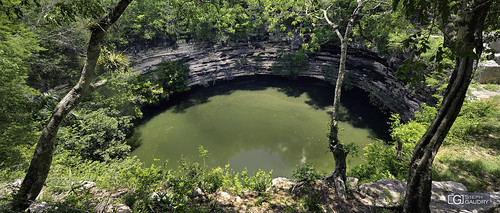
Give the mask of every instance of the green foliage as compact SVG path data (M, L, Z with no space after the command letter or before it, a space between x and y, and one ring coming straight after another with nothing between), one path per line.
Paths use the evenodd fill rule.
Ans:
M384 12L390 10L384 3L380 9L370 9L370 5L365 7L366 9L365 14L360 17L357 27L353 28L353 37L358 40L361 39L364 44L369 48L373 48L381 55L392 55L397 57L399 55L407 52L407 49L403 48L402 42L415 27L405 16L398 11Z
M266 36L265 29L266 25L265 4L269 3L266 1L245 0L231 1L202 1L198 0L182 1L177 0L175 1L170 1L170 5L175 11L177 15L184 14L181 16L177 16L179 25L195 39L204 41L231 40L241 40L246 41L252 39L260 39Z
M199 155L203 160L204 167L206 164L206 160L209 156L210 152L209 154L208 150L204 149L205 148L201 145L198 147Z
M274 73L276 73L280 75L289 77L294 78L298 77L300 73L304 70L308 69L309 66L307 54L303 49L293 52L287 53L283 50L278 51L278 55L277 59L272 68Z
M300 165L296 165L296 169L293 172L292 177L297 180L300 181L312 181L317 179L323 176L323 174L317 171L312 163L308 162L304 163L306 164Z
M455 1L420 1L416 2L404 0L400 1L394 1L394 9L401 8L397 10L412 18L415 26L419 26L410 35L398 38L400 45L405 52L411 53L411 56L405 59L398 69L397 76L415 86L423 82L428 86L439 91L446 85L449 76L455 64L455 58L460 51L449 41L445 43L444 37L449 37L449 35L442 35L450 32L441 32L444 28L440 28L436 27L448 24L447 20L451 14L457 14L460 3ZM473 54L472 52L461 54Z
M139 105L146 104L152 104L160 102L160 95L164 93L163 88L152 79L149 76L138 75L129 80L132 90L135 96L132 100L132 102Z
M217 190L223 186L224 176L224 172L222 168L218 167L214 169L208 172L208 173L203 180L205 190L210 193L216 192Z
M464 154L464 150L462 146L459 150L454 150L437 157L436 161L437 161L433 168L433 180L450 180L462 183L467 187L468 191L475 192L494 191L498 191L498 178L500 175L500 158L484 158L484 156L474 156L467 152ZM483 152L491 152L491 148L490 150L483 150ZM472 149L477 151L477 147ZM467 151L471 150L468 146Z
M429 17L439 16L442 20L442 21L446 23L451 14L456 14L457 11L459 11L461 5L458 1L450 0L435 1L429 0L411 1L413 0L394 0L393 3L393 8L396 9L400 7L405 14L410 17L415 17L419 23L425 23L429 22Z
M179 39L194 40L209 42L213 42L231 40L237 41L260 40L267 37L266 26L266 5L268 1L245 0L231 1L209 1L191 0L187 1L183 0L163 1L144 0L131 2L127 12L116 25L113 31L113 43L120 47L125 47L138 44L144 45L167 44L175 43Z
M494 91L495 92L500 90L500 85L494 84L488 84L484 86L484 89L491 91Z
M115 158L122 158L128 155L130 151L130 146L126 144L126 135L125 131L132 127L131 118L126 116L117 116L120 112L104 108L102 108L95 111L77 111L73 113L77 122L66 128L63 135L60 139L60 148L71 151L75 155L83 157L81 158L97 161L108 161Z
M98 110L103 108L107 108L114 111L118 111L120 116L130 116L133 118L142 116L142 112L140 111L141 103L135 101L139 95L135 94L133 89L138 86L134 82L126 81L125 79L130 77L130 73L124 73L122 74L118 74L115 76L109 76L106 80L106 84L100 87L87 98L84 102L80 103L78 109L87 110Z
M415 118L417 119L409 121L406 125L402 123L399 115L391 114L391 136L394 141L398 141L402 144L401 151L401 157L399 158L394 147L394 143L388 143L378 140L364 147L366 163L356 166L348 171L348 174L358 178L363 182L374 182L380 179L393 179L404 180L408 174L408 167L411 161L413 151L414 147L426 131L431 119L435 116L436 110L434 107L430 107L423 104L421 112L416 113Z
M160 63L157 68L153 70L149 70L145 73L134 77L134 78L129 81L133 84L133 91L136 96L135 101L139 103L157 103L160 99L167 100L173 93L187 90L186 84L187 84L189 72L189 67L181 62L175 61L165 61Z
M22 26L18 19L21 14L19 10L19 5L22 1L6 1L2 0L0 6L0 111L0 167L15 165L22 162L25 154L21 151L34 143L37 134L36 123L32 119L31 110L35 109L36 103L30 101L39 93L24 84L31 65L28 61L32 54L41 50L35 36Z
M245 169L241 174L241 178L243 182L243 187L261 193L265 192L267 188L271 187L271 179L272 171L266 174L266 172L259 169L259 171L251 175L248 174L248 170Z
M110 32L110 42L121 48L126 48L131 46L140 44L144 45L153 44L158 40L171 40L175 43L175 34L179 31L176 27L176 18L175 14L167 1L141 0L143 1L132 1L127 10L112 28Z
M166 61L159 64L157 68L153 71L152 71L150 76L157 80L158 83L162 86L163 90L161 97L167 100L169 96L175 92L181 92L187 90L186 86L188 79L189 69L186 65L179 62L172 62Z
M63 1L55 2L54 6L49 9L53 11L51 11L46 15L49 15L45 18L56 23L59 23L71 21L75 21L79 18L91 18L96 19L102 16L105 12L104 6L101 1L95 0L75 0L77 1L67 2Z
M469 144L477 139L477 135L486 135L494 132L498 130L499 125L495 124L498 122L498 117L500 113L496 108L498 104L492 101L482 102L474 102L466 101L463 106L448 135L445 140L444 144Z
M44 50L39 52L36 56L32 57L33 63L32 69L29 71L29 75L27 79L27 84L32 87L38 89L43 92L57 87L63 85L68 86L76 84L81 70L81 57L72 50L63 48L49 42L42 42Z
M380 179L397 179L402 180L406 178L408 173L407 169L411 158L411 152L413 147L407 148L403 147L403 156L402 161L398 161L396 152L393 146L388 145L381 141L377 140L377 141L369 144L364 148L365 152L366 163L358 165L351 169L349 169L347 174L350 176L357 177L362 182L375 182Z
M126 56L123 54L108 50L108 48L104 47L106 48L102 48L97 64L98 67L96 72L104 73L108 75L113 75L122 74L128 71L130 64L130 63Z
M349 175L360 178L363 182L375 181L384 178L393 178L402 180L406 178L407 173L407 169L411 160L414 147L426 131L430 123L437 113L437 108L422 104L422 111L415 113L415 120L412 120L405 124L402 123L398 115L391 115L391 136L393 140L402 142L402 151L401 159L399 159L392 143L386 143L379 141L368 145L365 149L365 153L366 163L357 166L349 171ZM500 113L496 108L499 104L493 101L483 102L472 102L466 101L463 106L459 115L453 125L444 142L444 146L455 145L473 145L481 135L496 134L500 128L498 120ZM440 160L447 164L451 164L453 161ZM439 173L442 176L446 174ZM450 174L446 176L454 176Z
M321 206L321 201L320 196L307 196L304 200L304 207L310 212L322 212L323 210L323 208Z
M391 123L391 135L392 139L401 141L403 144L407 143L405 144L415 145L421 137L425 132L429 124L430 123L422 123L414 120L410 121L406 124L401 123L399 115L394 115L394 113L391 117L392 122Z

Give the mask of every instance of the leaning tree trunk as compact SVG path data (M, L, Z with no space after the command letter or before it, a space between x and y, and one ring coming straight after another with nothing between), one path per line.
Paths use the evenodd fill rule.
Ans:
M331 120L329 138L329 149L333 154L335 162L335 168L331 176L335 180L339 177L344 183L346 180L346 159L348 152L344 148L338 137L338 121L340 105L341 92L344 75L345 71L347 50L347 39L341 36L339 32L339 36L341 39L341 54L338 74L335 87L334 96L332 116Z
M339 69L335 86L333 106L332 117L330 126L329 141L329 148L333 155L335 162L335 168L331 175L327 178L334 181L337 193L340 197L345 198L345 193L346 171L347 170L346 159L348 152L343 146L338 137L338 130L339 132L338 122L341 93L345 70L346 70L346 65L348 42L347 44L348 38L355 20L362 8L365 1L358 0L358 6L356 7L347 23L346 29L344 35L341 34L337 25L330 21L325 10L323 12L324 18L330 26L332 26L341 42L341 54L340 58Z
M474 64L475 60L480 57L482 49L482 35L484 22L488 11L491 4L491 0L474 1L461 10L460 21L456 22L457 26L457 36L453 44L457 54L456 64L444 97L443 102L434 120L416 146L414 150L407 181L408 185L405 198L403 205L403 212L430 212L429 206L431 199L432 175L431 171L434 158L437 153L439 148L461 109L469 85L473 76Z
M62 100L58 104L55 108L48 122L44 128L38 142L28 170L20 189L14 197L12 207L14 211L21 211L27 208L36 198L40 192L44 184L50 170L53 154L56 144L56 136L60 125L65 117L85 96L89 94L98 86L102 85L102 83L95 83L99 75L96 71L96 66L101 50L101 43L109 28L121 15L132 0L120 0L116 6L102 19L98 23L91 25L90 29L91 33L91 37L89 41L87 52L87 58L78 82Z

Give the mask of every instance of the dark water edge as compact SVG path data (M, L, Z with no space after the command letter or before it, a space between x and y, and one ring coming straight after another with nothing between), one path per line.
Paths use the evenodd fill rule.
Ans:
M158 115L173 107L180 113L192 106L199 104L207 103L210 97L218 95L228 95L235 91L239 90L254 91L263 90L269 87L275 87L280 88L280 91L290 97L298 97L305 93L311 98L310 106L323 109L333 104L334 85L325 81L308 77L299 77L295 79L272 75L258 75L254 76L244 76L233 80L223 81L217 81L215 84L211 83L207 86L200 85L191 87L188 91L172 94L169 100L162 100L158 103L154 105L149 105L142 108L143 114L143 118L139 119L134 122L135 126L143 124ZM357 88L349 88L343 89L341 97L341 104L345 110L341 115L340 120L348 122L356 127L373 129L377 139L390 140L389 123L390 112L380 110L370 102L369 94L361 89Z

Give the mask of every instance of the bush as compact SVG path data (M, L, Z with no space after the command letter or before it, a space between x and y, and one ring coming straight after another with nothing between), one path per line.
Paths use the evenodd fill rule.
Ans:
M445 140L445 144L467 144L473 142L478 134L488 134L496 128L491 124L490 119L498 116L494 115L499 113L495 110L496 105L493 101L481 102L472 102L466 101L463 106L459 115L453 125L448 135Z
M295 170L293 172L292 177L297 180L300 181L312 181L317 179L323 176L323 174L322 174L316 170L314 165L312 163L308 162L304 163L306 164L301 165L297 165Z
M104 108L98 110L88 112L83 110L72 112L75 119L74 124L62 129L63 135L60 139L60 149L69 150L74 156L80 156L84 159L99 161L109 161L116 158L124 158L130 151L130 146L126 144L126 133L128 129L132 128L131 117L125 116L119 117L118 112Z
M401 156L398 155L393 142L389 143L379 140L376 141L369 144L364 148L365 154L366 162L351 169L347 172L350 176L357 177L362 182L374 182L380 179L394 179L403 180L407 178L408 172L408 167L411 161L414 147L425 132L430 122L435 115L435 108L424 105L422 107L423 110L415 115L416 119L410 121L406 124L402 123L399 115L391 115L391 136L394 141L398 141L402 144L401 151Z
M224 173L222 169L219 167L217 167L208 172L207 173L203 179L203 185L206 191L210 193L216 192L217 190L223 186Z
M273 72L283 76L295 78L304 70L308 69L309 65L308 62L308 58L306 53L303 49L295 52L290 53L286 53L282 50L277 52L278 56L275 64L272 66Z
M361 182L374 182L380 179L397 179L401 180L406 178L408 173L407 169L411 158L411 153L412 147L408 148L403 148L403 156L402 160L398 160L396 152L393 146L384 143L383 141L378 140L375 142L371 143L365 147L365 153L366 163L361 164L356 166L348 171L349 176L357 177Z
M264 191L271 186L271 180L272 170L268 173L265 172L259 169L259 171L258 172L253 174L254 175L249 175L247 169L245 169L241 174L241 178L243 182L243 187L260 193L266 192Z

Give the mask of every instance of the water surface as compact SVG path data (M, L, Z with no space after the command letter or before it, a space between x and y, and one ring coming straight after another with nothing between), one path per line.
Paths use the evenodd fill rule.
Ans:
M290 176L298 163L312 162L320 171L331 172L334 167L332 154L328 152L327 143L328 124L330 120L333 87L326 83L311 79L288 80L277 78L250 78L250 79L227 82L207 88L198 88L187 94L165 110L157 114L137 127L142 143L133 153L149 165L156 157L162 161L169 159L167 167L176 168L180 159L185 158L202 162L197 147L201 145L211 153L207 163L213 166L223 166L228 163L236 171L241 171L245 168L252 172L263 170L273 170L273 176ZM386 116L368 103L365 93L358 91L347 91L343 93L342 121L340 125L340 139L345 143L353 142L359 146L361 156L363 146L373 141L373 137L386 137L387 133ZM349 165L361 163L361 157L348 157Z

